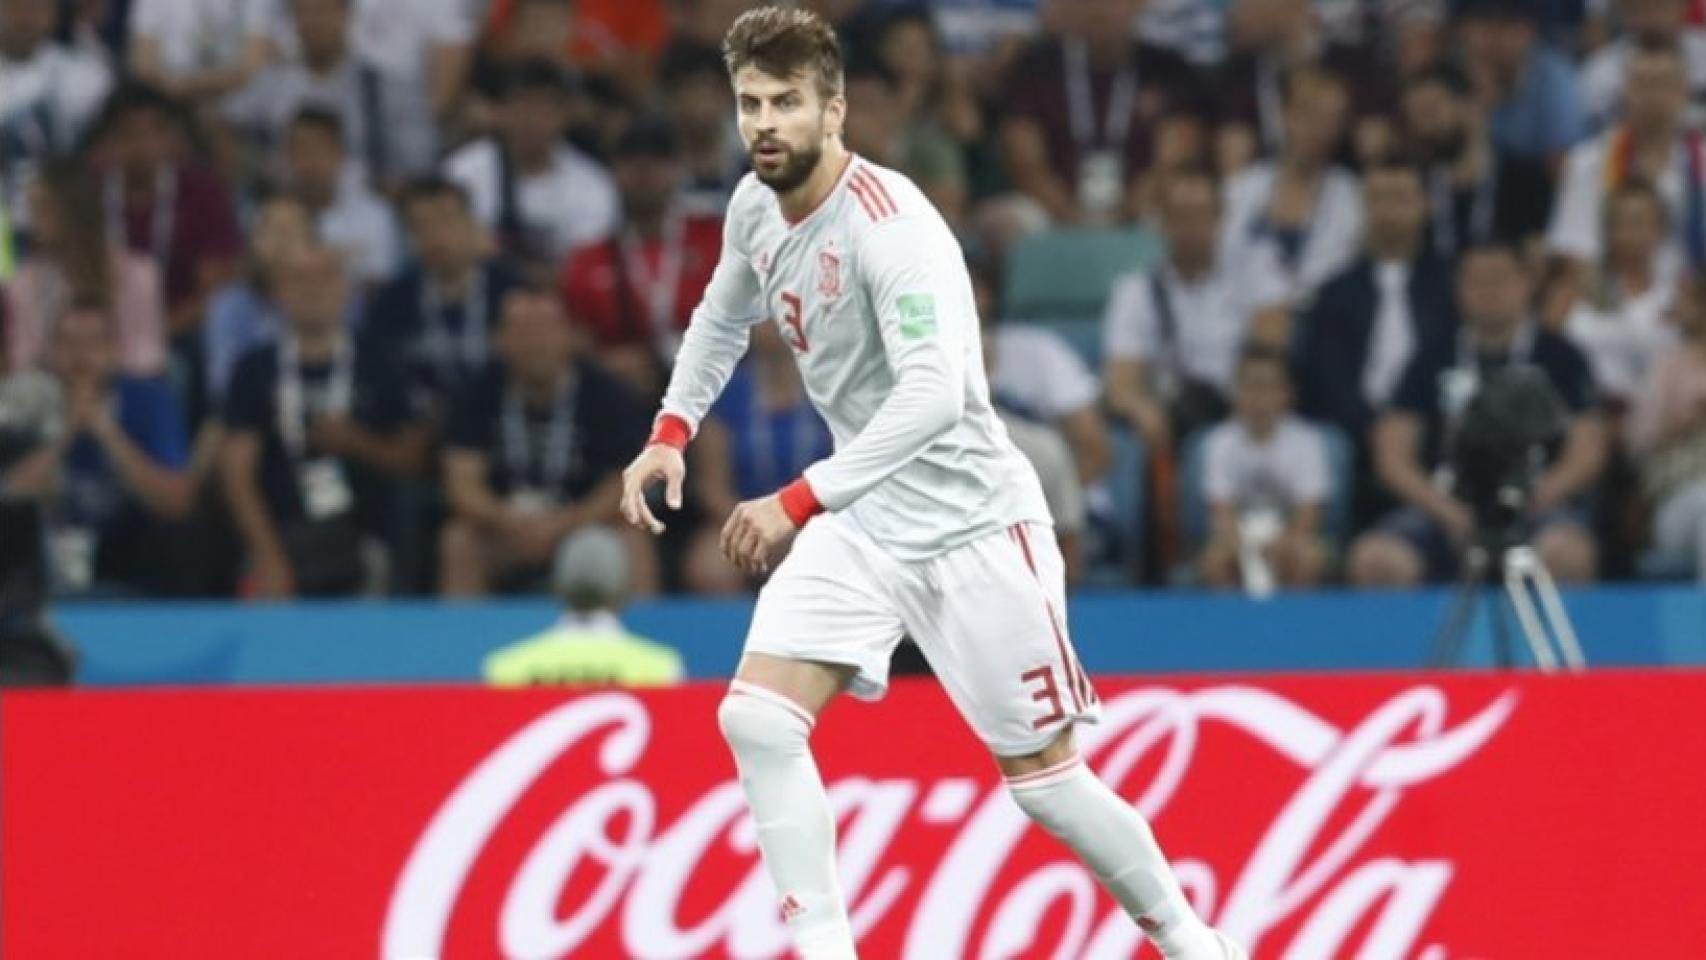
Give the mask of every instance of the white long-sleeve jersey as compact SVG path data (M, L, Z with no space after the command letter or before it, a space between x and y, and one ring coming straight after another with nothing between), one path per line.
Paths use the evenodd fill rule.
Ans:
M805 470L804 478L825 510L841 512L899 560L923 560L1017 522L1051 522L1036 473L1011 441L991 406L972 287L960 247L946 222L906 176L851 155L832 190L815 210L791 224L782 214L775 194L749 173L729 201L720 261L683 339L661 410L696 429L747 348L751 324L772 321L793 350L808 397L831 429L836 452Z

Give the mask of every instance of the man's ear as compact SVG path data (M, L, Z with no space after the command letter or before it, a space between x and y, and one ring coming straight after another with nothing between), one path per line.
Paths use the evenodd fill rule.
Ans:
M844 94L837 94L828 100L825 106L825 124L826 132L838 136L843 134L847 108L847 103Z

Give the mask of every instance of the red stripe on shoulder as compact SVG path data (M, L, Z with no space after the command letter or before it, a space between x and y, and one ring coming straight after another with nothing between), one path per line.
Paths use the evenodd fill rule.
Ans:
M881 215L873 199L861 181L855 176L849 178L848 189L857 198L867 217L874 222L881 219Z
M879 201L887 206L890 214L898 214L898 206L894 201L881 179L867 168L861 167L858 173L864 177Z

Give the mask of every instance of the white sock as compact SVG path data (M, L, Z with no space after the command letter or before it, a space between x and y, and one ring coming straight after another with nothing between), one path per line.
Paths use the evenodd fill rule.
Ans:
M1073 850L1167 958L1217 960L1225 956L1210 930L1193 912L1143 816L1099 780L1077 756L1053 767L1008 780L1009 790L1020 807L1038 824Z
M808 744L813 720L804 709L768 689L736 680L719 707L718 718L723 734L733 751L754 823L763 860L780 895L783 914L804 960L849 960L856 957L853 938L839 886L835 865L835 819Z

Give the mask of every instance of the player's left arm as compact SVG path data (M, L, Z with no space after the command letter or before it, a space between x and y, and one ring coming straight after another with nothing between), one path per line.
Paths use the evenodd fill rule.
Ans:
M902 216L875 226L855 249L857 279L869 295L894 381L893 388L864 429L847 445L805 470L802 476L773 497L738 506L723 532L723 551L747 572L763 572L777 548L815 513L844 508L921 455L934 441L957 423L964 412L970 329L974 316L959 250L931 233L922 218Z

